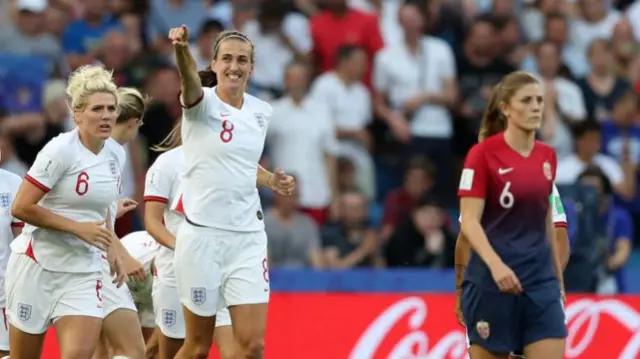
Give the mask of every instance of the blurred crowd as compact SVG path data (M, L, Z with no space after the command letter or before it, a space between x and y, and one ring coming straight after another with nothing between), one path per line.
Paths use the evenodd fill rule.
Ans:
M262 165L282 169L296 177L299 186L295 196L287 198L263 192L272 267L348 268L357 266L451 268L457 228L456 186L462 158L476 140L478 126L492 88L506 73L522 68L538 75L545 90L545 115L539 138L555 148L559 158L557 178L569 217L575 267L595 273L588 290L623 291L615 282L640 239L640 191L636 191L640 156L640 123L638 119L640 82L640 1L623 0L0 0L0 167L24 176L41 147L56 135L71 128L65 93L66 75L81 65L99 63L112 70L119 86L136 86L153 99L138 138L127 146L128 164L122 195L142 201L145 171L159 154L148 148L161 142L182 114L178 100L179 80L167 35L170 27L188 26L193 54L201 70L209 66L214 39L222 30L235 28L244 31L255 45L255 66L249 90L274 106ZM119 236L141 228L142 208L116 223Z

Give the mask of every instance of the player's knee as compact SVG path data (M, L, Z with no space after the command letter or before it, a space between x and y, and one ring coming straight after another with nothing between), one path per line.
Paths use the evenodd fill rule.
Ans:
M114 355L113 359L144 359L146 350L145 351L145 346L144 342L133 342L126 344L128 345L121 345L119 346L113 345L112 351Z
M233 347L219 347L219 354L221 359L237 359L235 352Z
M88 345L82 345L80 342L79 345L75 345L71 347L68 347L62 350L61 349L60 358L63 359L87 359L92 357L94 353L95 349Z
M260 339L238 340L238 345L240 352L236 354L236 358L241 359L262 359L264 351L264 341L261 337Z

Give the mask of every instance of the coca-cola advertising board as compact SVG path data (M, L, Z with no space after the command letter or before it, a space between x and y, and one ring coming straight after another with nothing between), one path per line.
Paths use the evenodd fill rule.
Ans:
M464 329L457 324L454 314L454 296L450 294L405 295L401 294L280 294L273 294L270 304L265 358L281 359L467 359L467 347ZM570 296L566 308L568 331L566 358L595 359L640 359L640 296L591 297ZM50 332L45 343L43 359L58 359L59 355L54 333ZM211 358L219 358L213 349ZM489 336L492 323L488 323Z

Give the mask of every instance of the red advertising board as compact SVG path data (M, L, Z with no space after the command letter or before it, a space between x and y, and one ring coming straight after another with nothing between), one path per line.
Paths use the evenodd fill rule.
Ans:
M270 305L265 357L281 359L298 358L317 359L467 359L465 332L456 322L454 314L454 296L449 294L402 295L398 294L328 294L274 294ZM616 297L573 297L569 298L566 309L569 333L567 340L566 358L595 359L640 359L640 296ZM59 359L54 333L50 333L46 341L43 358L48 359ZM213 349L211 358L218 358Z

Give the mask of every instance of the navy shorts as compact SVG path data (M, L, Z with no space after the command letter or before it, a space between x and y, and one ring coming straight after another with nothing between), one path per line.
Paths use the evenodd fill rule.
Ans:
M544 288L532 291L527 291L522 295L516 296L483 289L472 283L466 282L463 288L461 299L461 304L469 338L470 344L476 344L491 352L505 354L515 351L520 351L529 344L545 339L566 337L567 333L564 313L558 289L548 285Z

